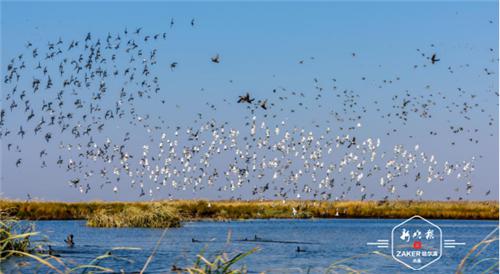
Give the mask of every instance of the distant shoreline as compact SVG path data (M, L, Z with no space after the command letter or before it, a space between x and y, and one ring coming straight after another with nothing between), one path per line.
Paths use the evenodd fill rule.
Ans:
M495 220L499 220L499 201L359 201L286 201L286 203L277 200L263 201L222 201L188 200L159 201L145 202L105 202L101 201L81 202L22 201L10 200L0 200L0 211L3 215L23 220L90 220L97 215L122 213L131 209L138 214L152 212L153 207L155 211L168 209L169 214L175 214L180 221L212 220L217 221L253 219L278 219L297 218L301 219L318 218L369 218L392 219L404 219L416 215L431 219Z

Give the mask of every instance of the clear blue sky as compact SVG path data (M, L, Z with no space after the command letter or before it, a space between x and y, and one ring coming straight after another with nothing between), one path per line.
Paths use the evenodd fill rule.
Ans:
M488 127L488 115L498 116L498 69L498 3L494 2L428 2L320 2L316 3L296 2L201 3L137 2L1 2L2 76L6 71L6 62L23 51L27 40L42 48L50 41L83 39L88 31L104 40L108 32L112 34L141 27L148 33L167 32L167 41L158 48L158 61L163 67L156 67L166 104L138 103L137 109L147 109L151 114L162 115L170 126L189 125L200 111L220 121L226 120L234 124L242 124L244 115L233 115L240 106L222 104L223 98L233 102L238 95L248 90L259 99L268 97L273 88L284 87L291 90L313 92L315 77L322 87L331 88L334 77L340 89L354 90L361 96L360 101L374 108L370 103L377 99L382 109L392 108L391 96L408 91L414 95L440 91L453 99L459 87L477 95L476 101L486 112L475 111L470 122L448 113L443 104L432 107L433 120L413 118L408 125L388 125L386 120L370 115L363 118L363 128L358 135L360 139L380 137L387 151L399 143L412 147L417 143L427 152L435 154L440 162L469 160L473 156L482 158L477 160L474 176L474 190L467 199L498 199L498 120ZM7 139L3 139L1 191L5 197L25 199L27 192L34 198L65 200L106 199L137 199L137 189L126 188L114 195L108 185L100 192L96 181L94 191L83 196L67 184L68 177L64 170L53 167L39 169L38 151L47 145L39 139L27 137L23 142L23 156L26 160L22 169L16 169L12 162L19 156L6 151ZM315 131L310 122L315 121L326 127L324 120L328 113L327 108L315 109L312 98L304 104L311 104L310 110L282 115L275 122L286 120L289 124ZM480 129L474 136L481 141L472 145L464 135L459 138L445 129L450 120L466 127ZM425 199L440 199L453 194L449 183L424 185ZM107 130L105 136L116 136L125 129L139 136L144 133L123 123L119 129ZM428 54L437 53L441 61L433 67L415 49ZM212 191L197 194L179 193L176 197L218 198ZM216 52L221 55L222 63L215 66L208 61ZM399 133L388 137L384 133L393 126L399 127ZM217 112L210 111L205 102L216 103L219 107ZM179 62L178 68L173 73L167 66L172 62ZM437 137L429 137L429 130L442 129ZM149 141L145 138L132 141L139 147ZM296 107L297 101L283 102L285 108ZM56 152L57 139L47 149ZM160 192L154 198L168 197L166 191ZM394 80L401 79L390 85L383 84L383 80ZM412 191L402 198L415 198ZM169 28L171 18L175 19L174 28ZM484 67L496 74L487 76ZM456 139L456 146L450 146L450 139ZM194 28L189 25L193 17L196 23ZM484 193L491 189L492 194L485 198ZM242 198L252 198L249 194L242 193ZM322 104L329 106L328 96ZM58 158L55 152L48 157ZM464 99L457 99L456 103L463 103ZM297 63L305 59L303 66ZM450 65L455 73L448 71Z

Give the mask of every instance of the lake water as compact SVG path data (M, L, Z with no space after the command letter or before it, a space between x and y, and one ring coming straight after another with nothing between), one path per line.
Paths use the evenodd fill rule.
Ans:
M390 248L381 249L367 244L378 239L389 239L392 227L404 220L354 219L321 219L319 220L257 220L222 222L213 222L205 221L184 223L183 227L168 230L153 260L148 268L148 273L169 273L173 264L180 267L192 265L201 250L206 249L206 257L212 257L223 249L231 254L259 247L259 251L244 259L243 264L247 265L249 272L286 273L324 273L331 264L340 260L378 250L390 256ZM86 227L84 221L36 221L36 228L51 240L52 247L64 259L81 264L88 263L94 258L115 247L137 247L141 250L116 250L113 254L131 261L107 259L100 264L111 267L116 270L123 269L128 272L133 272L141 269L161 235L163 229L94 228ZM497 221L432 220L436 224L442 228L444 239L453 239L467 244L451 249L443 249L443 255L439 260L418 273L453 273L460 261L473 246L497 227ZM389 257L372 254L352 259L343 264L358 270L364 270L370 273L416 273ZM492 257L498 258L498 240L483 251L482 258ZM6 273L13 272L17 263L28 259L9 259L1 268ZM489 260L475 266L470 273L480 273L493 263ZM64 239L70 233L74 234L76 246L71 248L65 246ZM246 238L252 240L256 237L273 242L238 241ZM22 273L32 273L33 264L22 268ZM231 231L231 242L227 244L228 231ZM306 252L296 252L297 245ZM337 273L346 273L336 269ZM495 268L494 273L499 273Z

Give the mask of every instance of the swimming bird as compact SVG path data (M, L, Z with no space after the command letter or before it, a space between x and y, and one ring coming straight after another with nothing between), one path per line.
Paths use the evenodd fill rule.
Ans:
M305 252L305 249L301 249L299 245L298 247L297 245L296 252Z
M74 242L74 238L73 234L69 234L65 240L64 241L68 246L69 247L74 247L75 243Z

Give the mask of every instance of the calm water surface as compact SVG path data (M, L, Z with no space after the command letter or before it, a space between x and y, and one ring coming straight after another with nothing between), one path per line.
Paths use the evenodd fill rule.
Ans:
M223 250L229 253L247 251L257 246L261 249L243 260L250 272L285 273L322 273L336 261L377 250L390 255L390 249L381 249L365 244L380 239L389 239L392 227L404 220L354 219L321 220L258 220L223 222L210 222L206 221L185 223L181 228L169 229L154 259L148 268L148 273L169 273L173 264L180 267L192 265L199 251L206 249L206 256L210 257ZM95 228L86 227L84 221L36 221L36 228L51 240L50 244L61 257L79 264L89 263L92 259L115 247L135 247L141 250L128 250L112 251L116 255L127 260L106 259L101 265L133 272L141 269L164 230L159 229ZM498 222L492 221L436 220L432 221L441 227L445 239L454 239L458 242L465 242L466 246L458 247L454 249L443 249L443 258L418 273L453 273L460 261L466 254L470 248L497 227ZM371 254L350 260L344 264L359 270L365 270L371 273L416 273L385 256ZM498 258L498 241L484 251L483 256ZM14 272L14 265L24 259L15 259L3 264L2 269L5 273ZM74 234L76 245L73 249L66 247L63 240L70 233ZM274 242L264 242L240 241L244 238L252 239L256 237ZM31 273L34 269L29 266L23 268L22 273ZM229 230L231 233L231 243L226 245ZM298 245L306 252L295 252ZM483 270L479 264L476 268L479 274Z

